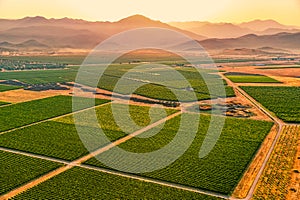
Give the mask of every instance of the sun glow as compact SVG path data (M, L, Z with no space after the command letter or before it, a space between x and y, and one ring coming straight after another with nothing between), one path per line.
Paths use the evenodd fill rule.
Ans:
M300 25L300 0L267 0L263 1L259 0L188 0L182 1L166 0L162 1L160 0L87 0L83 1L77 0L66 0L62 1L58 0L47 1L33 0L21 1L23 0L0 0L0 18L10 18L14 19L29 16L44 16L48 18L61 18L66 17L96 21L116 21L125 17L136 14L141 14L156 20L160 20L165 22L174 21L201 21L224 22L239 22L248 21L256 19L273 19L285 24L289 24Z

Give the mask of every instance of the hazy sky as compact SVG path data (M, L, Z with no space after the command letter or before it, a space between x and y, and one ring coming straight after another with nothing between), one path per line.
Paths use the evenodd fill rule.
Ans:
M300 0L50 0L0 0L0 18L21 18L27 16L44 16L48 18L60 18L64 17L77 18L94 21L116 21L122 18L135 14L141 14L156 20L160 20L164 22L175 21L201 21L224 22L236 22L249 21L255 19L273 19L285 24L300 25Z

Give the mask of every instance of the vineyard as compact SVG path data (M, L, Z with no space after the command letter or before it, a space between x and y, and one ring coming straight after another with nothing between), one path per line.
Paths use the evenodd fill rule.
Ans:
M123 75L133 68L137 66L137 64L111 64L104 72L103 76L101 77L97 87L106 90L113 91L116 84L120 79L122 77L125 83L121 85L123 86L114 91L119 93L126 94L128 93L128 87L142 83L149 81L152 82L143 86L134 92L136 94L156 99L172 101L177 101L176 96L168 89L173 89L183 97L182 101L189 101L194 100L193 93L195 93L198 100L221 97L225 96L230 97L235 96L233 89L225 84L220 86L225 88L225 94L219 95L218 88L210 94L206 85L211 84L215 87L216 80L220 79L220 76L215 74L210 74L217 71L209 70L202 70L202 72L207 77L207 84L204 80L197 70L190 68L187 69L183 67L177 68L174 70L181 74L186 80L172 80L172 76L168 75L169 71L167 70L151 68L138 71L131 71L130 75L124 79ZM31 85L41 84L71 82L75 81L78 70L78 66L72 66L65 69L49 70L16 71L0 73L0 80L16 80L20 81L24 84L33 84ZM32 62L30 61L25 61L7 60L10 62ZM83 83L89 86L89 79L87 75L87 83ZM141 75L144 77L142 81L136 77L141 77ZM186 83L187 80L190 84L192 88L189 88L189 84ZM93 70L98 71L97 66ZM171 80L164 80L168 77ZM153 82L158 81L158 84Z
M56 97L51 97L22 103L14 104L4 107L0 107L0 131L4 131L15 128L30 124L36 122L62 115L72 112L72 96L54 96ZM78 107L76 108L79 110L86 108L85 98L77 97L79 98L74 98L74 101ZM109 101L97 99L95 101L96 105L100 105Z
M291 179L292 171L297 149L297 142L299 138L300 134L300 127L291 125L289 126L285 126L282 132L279 140L276 145L275 149L272 153L271 158L270 158L262 176L261 177L257 187L254 195L254 199L282 199L282 200L286 199L286 195L287 195L290 188L289 187Z
M0 170L1 170L0 179L3 181L0 181L0 195L5 193L27 182L61 166L62 165L53 162L25 156L6 152L0 150L0 163L1 161Z
M88 151L84 146L78 134L76 127L75 127L72 115L60 118L59 118L54 121L45 122L0 135L0 146L48 156L68 160L73 160L82 156L88 153ZM110 105L104 105L104 106L96 108L96 111L100 126L110 141L114 141L122 137L126 136L126 133L122 132L116 123L112 114ZM89 145L91 149L95 149L107 144L107 141L94 139L98 137L98 124L92 124L90 116L92 109L78 113L77 112L78 118L82 117L84 120L77 124L80 128L88 134L83 136L90 141ZM144 126L150 124L150 119L148 115L149 107L131 106L130 112L132 117L140 126ZM118 110L117 112L122 115L121 117L129 117L123 112L126 105L116 105ZM151 112L158 113L162 109L156 108ZM175 112L172 110L166 110L169 114ZM156 121L160 119L155 118L151 120Z
M73 69L63 69L59 70L42 70L22 71L0 72L0 80L15 80L15 79L27 84L38 84L53 83L57 83L74 81L76 76L77 70Z
M75 167L23 193L12 199L61 199L62 196L66 199L120 199L120 196L123 199L175 199L190 199L213 200L217 200L218 198L195 193L165 186L158 185L153 183L146 182L109 174L91 170Z
M255 74L237 73L229 72L224 75L232 81L232 82L237 83L280 83L280 82L274 79L267 76Z
M300 122L300 95L299 97L300 91L300 87L251 87L253 86L247 87L240 87L247 92L251 96L281 119L286 122L290 122L295 123Z
M137 89L134 93L140 95L156 99L172 101L179 101L175 95L171 90L173 90L182 97L181 101L190 101L194 100L193 95L195 94L198 100L221 97L225 96L230 97L235 96L233 89L227 86L223 80L224 85L220 85L225 89L225 94L220 95L219 88L216 80L221 80L219 75L211 74L212 70L202 70L203 75L205 73L207 84L199 72L192 68L184 69L186 68L176 68L176 71L181 74L184 78L183 80L175 80L169 75L170 70L152 68L135 71L124 77L123 75L137 65L126 65L112 65L107 68L99 82L98 87L104 89L111 91L115 90L117 93L128 94L128 88L141 83L142 82L149 83L144 85ZM119 81L121 77L124 82L119 88L115 89L115 84ZM209 84L216 89L210 94L206 85ZM140 79L142 73L143 80Z
M202 115L200 119L201 120L198 133L191 146L181 157L168 167L151 173L145 173L144 176L195 187L225 194L230 194L238 182L266 135L270 130L273 124L268 122L236 119L230 118L226 119L226 123L221 136L211 153L203 159L199 159L199 149L204 139L211 117ZM119 146L128 151L140 153L150 152L161 148L170 142L174 137L177 131L180 117L177 117L167 122L167 125L157 134L149 138L134 138ZM103 167L106 167L94 158L85 163L87 164ZM179 130L189 134L189 127L185 130ZM104 153L100 156L105 156L109 151ZM148 132L154 131L150 129ZM186 139L182 138L183 142ZM147 135L147 132L143 133Z

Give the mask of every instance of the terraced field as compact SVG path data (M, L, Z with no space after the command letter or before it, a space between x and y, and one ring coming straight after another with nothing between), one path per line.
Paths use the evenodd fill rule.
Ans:
M208 126L210 120L210 116L201 116L201 121L197 135L189 149L177 160L172 164L166 168L149 173L141 174L144 176L166 181L194 187L226 194L230 194L240 179L244 172L266 135L270 130L273 124L269 122L248 120L234 119L230 118L226 119L226 123L221 136L211 153L203 159L199 159L199 150L205 136ZM121 148L131 152L141 153L150 152L161 148L170 142L174 137L177 132L180 116L168 121L166 126L156 135L146 139L142 138L134 138L120 145ZM101 167L106 167L94 158L85 163ZM105 157L109 151L100 155ZM187 128L186 132L188 135L189 131ZM145 132L146 135L150 133Z
M284 200L289 191L289 186L291 181L291 177L293 172L293 167L297 150L297 142L299 138L300 134L300 126L295 126L291 125L289 126L285 126L282 132L279 140L264 171L263 175L261 177L257 187L254 195L254 199L280 199Z
M120 199L118 198L127 199L190 199L213 200L217 200L218 198L204 195L169 187L132 179L114 175L91 170L76 167L63 173L13 198L14 199L62 199L60 198L69 199Z
M285 122L298 123L300 122L300 103L299 105L300 99L300 87L254 87L250 86L244 87L240 87L247 92L251 96L269 110L274 113L274 114Z
M0 131L4 131L19 127L51 118L73 112L72 111L72 96L56 96L53 97L31 101L22 103L14 104L0 108ZM78 97L74 99L74 100L78 106L78 110L86 108L85 98ZM94 104L99 105L108 102L107 100L102 100L96 99Z
M235 73L231 72L233 73L227 73L224 75L232 81L232 82L237 83L279 83L281 82L274 79L264 75L253 74L239 73Z
M0 168L1 172L0 177L0 195L5 193L27 182L63 165L56 163L39 159L11 153L0 151L0 159L1 163Z

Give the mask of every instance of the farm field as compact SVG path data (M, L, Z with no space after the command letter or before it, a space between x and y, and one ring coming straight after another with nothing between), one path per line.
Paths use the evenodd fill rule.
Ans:
M151 68L149 65L149 69L145 69L138 71L132 72L130 75L126 76L125 75L126 79L122 87L115 89L116 92L124 94L127 94L127 90L129 86L136 85L139 81L149 82L157 82L157 84L152 83L146 84L137 89L134 93L143 96L156 99L172 101L178 101L175 95L171 91L172 88L174 90L179 94L185 98L181 101L189 101L193 100L192 93L195 93L198 100L221 97L218 93L210 95L207 86L207 84L197 70L193 69L194 68L177 67L176 70L178 72L186 79L173 81L171 77L170 81L165 79L169 76L170 71L159 68ZM101 78L98 85L99 88L107 90L112 91L114 90L115 86L118 81L125 73L136 65L122 65L120 69L120 65L111 65L105 72ZM202 73L205 73L207 78L208 84L213 84L216 88L216 80L220 80L220 76L215 74L209 74L216 71L202 69ZM225 92L227 97L231 97L235 95L231 87L226 86L226 82L224 82ZM193 90L193 92L185 90L190 86L185 81L186 80L188 81ZM138 80L142 73L143 77L143 80Z
M105 173L92 170L75 167L27 191L12 199L59 199L63 197L66 199L117 199L121 198L128 199L189 199L216 200L220 198L218 198L196 193L151 183L127 178Z
M87 55L71 55L47 56L34 56L30 55L32 56L0 56L0 59L4 59L13 61L32 62L54 63L64 64L79 65L82 63L86 56Z
M129 105L129 115L124 111L128 105L116 103L114 108L118 115L113 115L111 108L112 103L102 106L107 100L96 100L96 115L99 124L93 124L91 116L93 108L72 115L72 98L68 96L57 96L53 97L5 106L0 109L3 118L0 132L27 125L29 126L0 135L0 146L6 148L69 161L73 161L87 155L90 151L104 147L111 142L116 141L168 115L179 111L175 109L165 109L165 114L161 115L163 109ZM168 167L153 172L138 174L140 178L147 178L181 185L226 196L230 196L250 164L261 144L273 125L271 122L232 118L226 117L226 124L216 145L209 155L199 160L199 150L204 140L210 119L210 114L204 114L200 116L201 120L196 137L187 151L178 159ZM142 181L93 170L75 167L42 183L15 197L15 199L50 198L59 198L63 196L70 198L97 198L101 195L110 198L139 198L172 199L176 196L177 199L218 199L218 198L161 185ZM185 101L189 101L193 92L199 101L211 98L207 86L203 78L194 68L179 64L175 66L173 61L168 61L167 65L171 66L185 78L192 85L190 89L185 81L160 78L168 76L169 71L162 68L149 67L142 70L132 70L131 74L125 76L126 81L116 92L126 95L126 89L138 83L145 83L155 81L163 83L168 87L152 83L146 84L134 91L135 94L159 100L178 101L170 89L175 90L183 96ZM141 134L142 138L134 137L118 146L124 150L135 153L146 153L158 150L165 146L174 138L179 126L180 116L176 117ZM74 81L79 67L66 65L66 69L0 72L0 80L19 80L28 85L69 82ZM98 88L113 91L117 81L139 63L124 64L113 64L108 67L99 81ZM262 75L233 74L228 77L234 82L241 83L280 83L276 80ZM214 80L222 80L215 70L201 69L210 83L215 86ZM83 163L87 165L103 168L109 168L94 158ZM123 130L115 119L123 120L132 118L138 125L122 124ZM223 80L227 98L235 96L234 90ZM84 130L86 134L79 136L74 123L74 115L82 121L76 123L77 127ZM108 140L99 138L97 129L100 125ZM185 129L178 130L183 134L183 140L189 135L189 126ZM89 141L88 150L81 141L82 136ZM217 92L211 94L212 98L224 97ZM79 100L85 98L78 98L80 110L86 108ZM32 125L30 124L52 118L56 119ZM294 90L288 91L284 95L296 94ZM58 59L56 63L67 64L64 60ZM267 96L264 91L260 93L262 99ZM106 183L92 187L101 180ZM296 96L290 104L295 105L294 101L298 101ZM110 150L99 155L106 156ZM282 99L282 104L286 107L286 103ZM63 118L59 116L71 113ZM12 185L8 190L16 188ZM74 65L79 60L74 59ZM123 129L129 130L126 134ZM159 134L153 135L154 131ZM193 115L186 113L182 115ZM120 161L120 165L125 164ZM125 185L129 187L121 187Z
M279 83L281 82L274 79L264 75L240 73L227 73L224 75L232 81L236 83Z
M210 119L208 115L202 115L199 129L197 135L189 149L177 160L172 164L166 168L149 173L141 174L144 176L166 181L194 187L225 194L230 194L240 179L266 135L270 130L273 124L269 122L226 118L226 123L221 136L212 152L206 157L200 160L198 156L200 147L204 139L205 135ZM140 138L134 138L120 145L121 148L131 152L140 153L151 152L161 148L170 142L176 134L180 117L177 117L167 122L167 126L162 129L159 133L152 137L146 139ZM106 167L94 158L86 162L86 164L102 167ZM101 156L105 156L110 151L102 153ZM143 133L147 135L147 132Z
M0 73L0 80L18 80L26 84L38 84L70 82L75 81L77 71L79 67L72 66L65 69L49 70L18 71L4 72ZM155 69L156 68L148 70L135 72L131 73L129 78L122 87L114 91L124 94L127 88L131 85L136 85L138 82L150 80L151 81L156 80L165 84L169 87L174 89L183 96L186 96L185 102L191 100L191 91L184 90L189 86L183 81L168 81L159 79L160 76L164 78L168 77L169 70ZM99 82L98 87L106 90L113 91L117 82L124 74L137 65L138 64L112 64L105 71ZM181 68L175 69L187 79L190 83L196 95L199 100L210 98L206 83L199 73L191 68L179 67ZM165 87L159 84L155 84L151 83L143 86L134 92L135 94L163 100L176 101L176 97ZM208 73L217 72L210 70L201 70L207 74L209 84L213 84L215 79L220 79L219 75ZM231 87L227 87L225 82L226 97L231 97L235 95ZM139 80L133 78L140 77L141 73L146 77L145 80ZM217 93L210 95L214 98L220 97ZM151 74L156 74L156 76L151 76Z
M12 149L15 149L42 155L68 160L73 160L87 154L89 152L83 144L79 136L73 121L72 115L60 118L54 121L48 121L0 135L0 146ZM122 137L126 136L126 133L122 132L114 120L109 103L101 107L97 107L96 110L100 125L107 137L110 141L114 141ZM88 134L81 136L90 141L89 143L89 147L94 150L105 145L109 141L101 140L96 140L98 132L98 126L90 122L90 109L76 114L81 116L84 120L77 124ZM150 123L150 119L148 115L149 107L131 106L130 112L133 119L141 126L145 126ZM125 107L120 104L118 108L121 115ZM169 110L168 113L172 113L175 111ZM159 112L157 107L156 112ZM158 118L153 120L159 120Z
M0 92L6 91L13 90L21 88L22 87L7 85L0 85Z
M22 155L19 155L12 153L0 151L0 159L1 163L0 167L1 171L0 178L1 179L0 184L0 195L5 193L27 182L44 174L63 165L49 161L43 160L37 158L33 158Z
M19 127L51 118L66 114L72 112L72 96L56 96L52 97L38 100L14 104L0 108L0 131L4 131ZM85 102L85 98L78 97L74 99L77 100L78 110L86 108ZM95 100L96 105L102 104L108 102L107 100L100 100Z
M251 96L272 112L281 119L286 122L296 123L300 123L300 97L299 95L300 91L300 87L270 87L242 86L241 88L247 92Z
M288 125L284 127L278 142L269 160L262 176L261 177L255 192L253 199L287 199L287 195L290 189L291 178L293 173L293 167L295 159L297 148L297 141L299 140L300 132L300 127L298 126Z
M26 84L39 84L63 82L69 82L74 81L76 76L77 70L73 69L59 69L55 70L42 70L22 71L17 71L1 72L0 75L0 80L13 80L15 79L20 81Z

